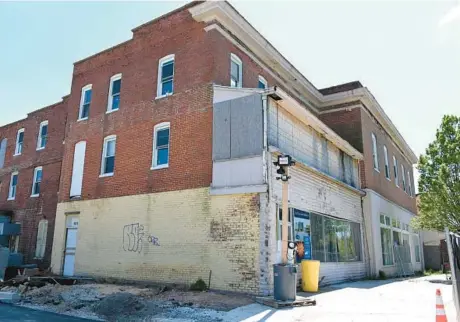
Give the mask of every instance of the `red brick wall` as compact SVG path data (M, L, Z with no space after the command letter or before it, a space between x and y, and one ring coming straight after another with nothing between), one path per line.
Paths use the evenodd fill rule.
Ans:
M363 152L363 142L361 124L361 108L355 108L347 110L344 109L319 115L320 119L339 135L346 140L356 149L361 152Z
M83 140L87 141L83 179L82 199L90 199L209 186L212 179L212 75L213 48L203 25L194 21L186 10L159 19L155 22L136 29L132 40L76 64L74 70L71 93L69 99L69 113L61 184L60 201L69 200L74 148L76 143ZM151 170L154 125L163 122L171 122L169 168L158 170ZM170 54L175 54L174 95L156 100L158 63L159 59ZM108 135L117 135L114 176L110 177L99 177L101 164L103 140ZM106 115L107 100L110 76L122 72L122 80L120 110ZM81 90L86 84L92 84L93 95L88 120L77 121Z
M377 192L386 198L407 209L415 214L417 213L415 193L414 192L414 183L413 168L402 154L400 150L394 145L392 140L379 124L367 113L361 113L362 121L363 141L366 187L371 189ZM377 140L377 144L379 163L379 172L374 170L372 152L372 144L371 133L375 133ZM403 191L401 165L405 165L406 189L408 189L407 171L410 171L413 198ZM387 146L390 171L390 181L385 177L384 160L384 153L383 146ZM398 165L398 171L399 187L396 186L393 168L393 155L396 157Z
M6 137L8 141L4 167L0 171L0 210L13 210L12 222L21 222L21 233L19 247L19 251L23 253L27 263L37 263L41 266L48 266L50 261L52 242L54 231L54 223L59 185L66 117L66 110L65 101L30 113L26 119L5 126L0 128L0 140ZM47 245L44 260L34 260L38 224L41 219L48 219ZM43 175L39 197L30 197L31 193L34 168L42 165ZM40 122L48 120L48 137L45 149L36 151L37 141ZM7 201L11 175L13 171L18 171L18 182L15 200ZM13 156L15 149L17 129L24 128L24 141L22 155Z

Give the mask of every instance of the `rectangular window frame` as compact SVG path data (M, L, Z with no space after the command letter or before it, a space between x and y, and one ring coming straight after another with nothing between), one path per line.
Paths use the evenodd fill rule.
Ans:
M171 131L170 122L163 122L156 125L155 124L153 135L153 142L152 161L151 170L163 169L169 167L170 157L171 135ZM168 163L159 165L157 165L158 161L158 156L157 137L157 133L160 131L165 129L169 129L168 146L167 144L168 152ZM163 146L160 148L164 148Z
M8 196L7 200L15 200L15 199L17 193L18 175L19 174L18 171L14 171L16 172L12 172L10 178L10 182L9 187ZM15 176L17 177L16 182L16 186L15 184L13 188L13 177Z
M375 171L380 172L379 170L378 153L377 145L377 141L376 137L374 133L371 133L372 149L373 162L373 166Z
M403 191L407 194L407 189L405 177L405 168L403 164L401 164L402 180L402 187Z
M268 87L268 83L267 81L263 76L259 75L258 78L258 88L261 89L267 89ZM260 86L262 83L263 87Z
M101 164L100 173L99 177L109 177L114 175L115 166L116 152L116 142L117 136L115 135L110 135L105 137L103 143L103 147L101 159ZM114 171L105 173L106 162L105 162L107 157L113 157L111 156L107 156L107 149L108 143L113 141L115 142L114 147L114 154L113 152L114 162L113 170Z
M236 55L232 53L230 55L230 87L237 88L242 88L243 86L243 64L241 59ZM234 63L238 65L239 66L238 73L238 78L239 79L235 80L235 86L232 85L232 81L234 80L232 74L232 63Z
M37 145L36 149L37 151L45 149L47 143L49 127L48 129L48 121L46 120L42 122L41 121L39 128L37 140ZM46 125L47 129L47 131L46 135L43 135L42 133L43 129ZM44 145L43 143L44 141Z
M384 161L385 163L384 167L385 176L387 180L391 181L390 174L389 162L388 155L388 151L386 145L383 146L384 154Z
M382 265L385 267L390 267L395 266L394 250L393 231L397 231L398 233L400 230L394 228L398 226L398 220L394 219L389 216L382 213L380 215L380 242L382 254ZM384 251L382 243L382 229L388 230L390 233L390 248L388 253ZM390 256L391 262L391 264L385 264L384 262L384 258L385 254ZM381 222L383 221L384 223Z
M89 103L88 110L88 115L84 117L82 117L83 109L84 105L85 93L88 91L92 91L92 84L85 85L87 86L82 87L81 92L80 106L79 107L78 120L76 121L81 121L86 120L89 118L90 106L91 106L92 96Z
M175 68L176 67L175 60L175 54L170 54L160 59L158 65L157 86L157 94L156 99L158 99L169 96L174 94L174 90ZM162 76L162 66L172 61L174 65L173 68L173 73L170 80L169 78L167 81L172 81L172 92L168 93L162 94L163 88L163 82L166 82L165 81Z
M40 186L42 181L43 175L43 170L41 166L34 168L33 179L31 195L30 197L38 197L40 194ZM39 171L41 172L41 176L39 181L37 180L37 176ZM35 189L37 182L38 184L39 189L38 193L36 193Z
M120 72L119 74L113 75L110 79L109 90L107 107L106 114L108 114L119 110L119 107L114 109L113 106L113 97L114 99L113 90L113 86L114 82L122 79L122 75ZM120 92L117 94L120 98L121 94L121 84L120 86Z
M21 155L24 147L24 140L25 130L26 129L22 128L17 131L14 157L15 156ZM23 141L19 142L20 134L23 133L22 140Z
M393 154L393 166L395 179L395 183L398 188L399 186L399 182L398 167L398 163L396 158Z
M410 171L407 171L407 175L408 185L407 184L408 191L408 195L411 197L413 197L412 187L411 180Z

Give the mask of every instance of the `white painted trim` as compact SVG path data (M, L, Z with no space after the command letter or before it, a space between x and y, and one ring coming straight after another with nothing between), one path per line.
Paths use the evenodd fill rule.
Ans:
M251 185L232 187L219 187L219 188L211 186L209 192L210 195L226 195L235 194L256 193L263 193L268 191L268 186L267 184L263 184L261 185Z
M403 191L407 194L407 189L405 175L405 168L403 164L401 164L402 180L402 187Z
M391 168L389 166L388 151L386 145L383 145L384 155L384 171L386 166L387 170L388 168L388 177L385 171L385 176L390 182L391 180Z
M82 117L83 108L84 98L86 91L91 90L92 90L92 84L89 84L82 87L81 92L80 104L79 108L78 117L77 121L80 121L88 119L88 115L87 117ZM92 98L91 96L91 100L92 102ZM90 104L91 106L91 101ZM89 115L89 110L88 113Z
M238 73L238 82L236 85L237 88L242 88L243 86L243 65L242 61L236 54L232 53L230 55L230 83L230 87L235 87L231 85L231 77L232 79L231 70L231 64L232 62L238 65L239 66Z
M17 185L16 183L16 188L15 195L13 196L11 196L12 188L13 176L18 176L19 172L17 171L15 171L11 173L10 180L8 195L8 196L7 200L14 200L17 193ZM17 181L18 183L18 178Z
M264 84L265 88L262 89L267 89L268 87L268 83L267 81L263 76L259 75L258 77L258 81L263 84Z
M373 166L374 170L375 170L380 173L379 168L378 155L377 140L375 135L372 131L371 134L372 148Z
M35 193L34 195L34 187L37 182L37 175L38 171L41 171L42 173L42 179L43 177L43 171L42 166L41 166L34 168L33 178L32 187L31 196L29 197L38 197L40 193ZM42 181L41 179L40 183L40 185Z
M106 114L119 110L118 109L114 109L112 108L113 102L112 95L113 87L113 83L118 80L121 80L122 78L122 73L121 73L113 75L110 79L109 87L108 100ZM120 94L119 94L121 97L121 86L120 89Z
M244 47L237 41L229 33L222 29L218 24L212 24L205 27L204 30L207 32L214 30L218 31L220 33L236 47L244 53L260 66L272 77L282 86L286 88L290 88L291 87L288 82L282 79L276 74L264 63L260 60ZM296 96L296 100L297 99L317 113L320 112L315 105L314 105L308 100L300 96Z
M24 147L24 142L25 130L24 128L20 128L17 132L15 148L15 152L13 156L21 155ZM22 144L21 147L21 151L18 151L19 143L19 137L20 133L24 133L23 138Z
M407 153L407 157L402 153L404 157L408 158L408 163L413 164L418 163L418 158L404 139L375 98L367 88L363 87L348 91L324 96L321 104L320 109L331 105L335 105L349 102L359 100L365 105L373 117L375 117L383 127L396 145L401 151Z
M104 173L105 169L105 161L107 149L107 145L109 141L115 141L114 154L114 158L116 154L116 135L110 135L105 137L103 143L103 147L101 161L100 176L98 177L102 177L113 176L114 172L106 173ZM115 169L115 165L114 163L114 167Z
M37 140L37 145L36 150L42 150L46 147L46 143L45 142L45 146L41 147L42 139L41 135L42 129L45 125L48 126L48 120L45 120L40 123ZM48 136L48 130L50 129L47 129L47 138Z
M192 7L189 10L195 20L201 22L211 23L216 20L221 24L247 46L257 55L273 65L271 68L282 75L287 79L291 80L286 88L292 88L301 89L302 94L305 94L314 100L318 101L322 95L288 60L284 57L243 17L228 3L223 1L208 1Z
M151 170L153 170L165 168L169 167L170 145L171 137L171 133L170 122L164 122L157 124L154 126L153 135L153 142L152 159ZM161 165L157 165L157 149L156 144L157 132L164 129L168 129L167 128L169 129L168 148L168 163L166 164Z
M399 187L399 174L398 163L396 158L394 154L393 156L393 170L395 177L395 183L396 187Z
M175 69L175 54L170 54L159 59L157 77L157 92L155 100L156 99L157 99L171 95L174 93L174 89ZM170 62L172 61L174 62L173 75L172 82L173 84L172 89L172 93L168 94L162 95L162 80L161 82L162 76L162 66L166 63Z

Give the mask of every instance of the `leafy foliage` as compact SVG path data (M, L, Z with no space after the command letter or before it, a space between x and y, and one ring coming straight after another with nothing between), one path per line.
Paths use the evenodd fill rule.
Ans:
M452 231L460 231L460 117L449 115L443 117L441 127L437 130L435 141L429 144L425 154L420 157L418 168L420 173L419 186L420 197L419 214L413 221L415 228L442 231L446 226Z

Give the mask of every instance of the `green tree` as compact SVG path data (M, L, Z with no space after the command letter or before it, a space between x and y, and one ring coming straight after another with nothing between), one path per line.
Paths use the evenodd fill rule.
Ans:
M419 210L419 215L415 217L413 223L416 228L431 230L443 230L446 226L452 231L460 231L460 117L449 115L443 117L441 126L436 133L436 138L427 148L425 154L420 157L418 168L420 173L419 186L420 199Z

